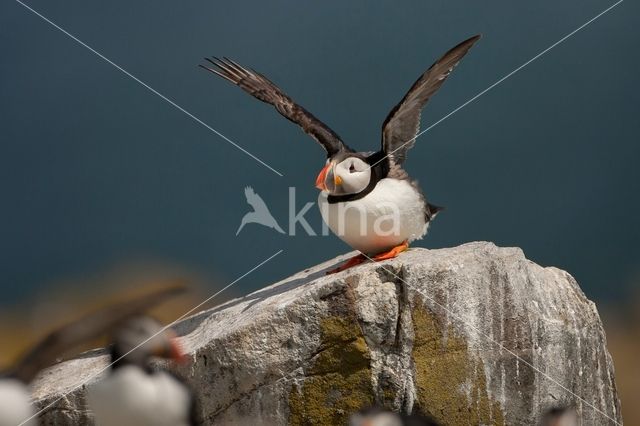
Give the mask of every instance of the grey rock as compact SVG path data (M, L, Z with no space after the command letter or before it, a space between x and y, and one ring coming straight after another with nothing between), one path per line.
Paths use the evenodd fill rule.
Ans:
M444 424L536 424L548 408L564 405L575 406L584 424L622 424L613 368L598 312L569 274L553 267L543 268L526 259L519 248L499 248L490 243L476 242L453 248L433 250L413 249L390 261L365 264L331 276L324 272L348 256L341 256L258 291L181 321L176 326L191 362L182 366L167 366L186 379L199 396L201 420L206 424L233 425L322 425L345 424L350 412L373 403L405 412L418 411L432 415ZM102 351L94 351L50 368L39 377L33 391L45 424L58 425L91 424L91 414L85 405L84 392L102 373L108 359Z

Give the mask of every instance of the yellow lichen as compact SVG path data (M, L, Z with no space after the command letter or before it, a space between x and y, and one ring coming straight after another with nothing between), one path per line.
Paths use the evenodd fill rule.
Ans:
M307 376L300 386L293 386L289 398L290 417L289 424L297 426L308 425L331 425L346 424L350 413L373 403L374 399L371 380L370 354L360 328L354 318L344 318L337 316L332 316L321 321L321 346L313 364L306 373Z
M483 367L480 361L469 353L465 340L457 335L454 329L449 327L444 334L444 326L440 321L424 308L417 307L412 310L415 338L412 356L415 363L418 406L421 410L429 413L444 425L476 425L481 424L504 425L504 418L499 403L492 401L489 396Z

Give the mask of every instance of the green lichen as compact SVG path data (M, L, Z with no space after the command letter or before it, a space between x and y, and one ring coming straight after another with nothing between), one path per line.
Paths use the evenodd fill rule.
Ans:
M457 335L452 327L448 327L445 337L443 324L423 308L417 307L412 310L415 338L412 356L415 363L418 406L421 410L429 413L445 425L474 425L481 424L504 425L505 421L499 403L491 400L488 394L484 370L481 362L469 353L465 340Z
M365 406L373 404L374 400L373 388L371 380L370 354L360 328L354 318L345 318L338 316L331 316L321 321L321 346L313 364L306 373L306 378L300 387L294 386L289 397L290 418L288 423L295 426L310 425L338 425L347 423L349 414Z

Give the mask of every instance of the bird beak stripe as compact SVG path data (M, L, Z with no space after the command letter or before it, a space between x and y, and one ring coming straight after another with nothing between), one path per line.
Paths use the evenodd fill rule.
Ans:
M170 341L170 359L171 359L179 363L182 363L186 361L186 357L177 338L172 338Z
M316 188L320 189L322 191L326 191L327 189L325 182L326 176L329 170L332 165L333 164L329 163L321 170L317 177L315 184Z

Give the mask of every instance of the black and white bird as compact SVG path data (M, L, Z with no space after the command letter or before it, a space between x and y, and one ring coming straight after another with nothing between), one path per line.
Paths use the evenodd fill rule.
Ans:
M153 369L150 363L152 357L168 359L179 362L183 359L183 355L173 332L148 316L140 316L130 320L114 334L111 349L111 363L110 370L105 378L88 387L87 398L97 426L186 426L196 424L196 399L194 394L178 377L167 371Z
M577 412L574 407L568 407L556 407L549 410L544 414L541 424L541 426L578 426L581 422Z
M15 426L20 424L30 426L37 424L35 408L31 401L29 385L41 370L53 364L62 356L66 354L75 347L112 331L114 327L131 317L145 311L159 303L184 292L185 288L181 284L147 294L143 296L103 308L55 330L51 332L31 348L8 370L0 373L0 426Z
M31 396L28 384L17 378L8 376L0 379L0 426L15 426L19 425L30 426L34 426L37 424L34 407L31 402Z
M321 191L318 201L323 219L332 231L353 248L363 253L348 261L340 270L362 262L371 257L375 260L391 259L407 248L409 243L422 237L426 234L429 223L441 209L428 203L417 183L409 177L402 167L409 149L414 145L416 136L419 132L421 111L427 102L442 85L454 68L481 36L476 35L453 47L420 76L399 103L389 113L382 126L382 148L375 152L357 152L347 146L335 132L294 101L263 75L253 70L245 68L228 58L204 58L214 67L201 65L205 69L231 82L259 100L273 105L281 115L300 126L304 132L320 143L327 153L327 161L316 180L316 185Z
M400 414L381 407L369 407L361 410L351 415L349 421L349 426L437 426L439 425L432 417L423 415L417 413L413 414Z

